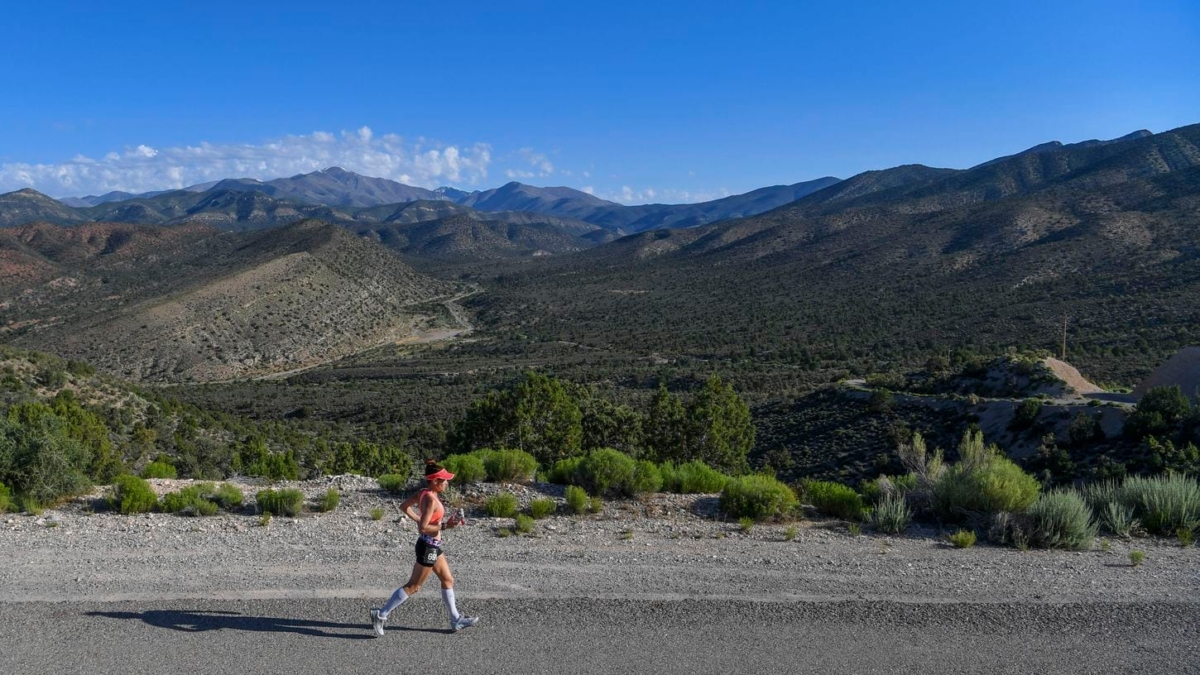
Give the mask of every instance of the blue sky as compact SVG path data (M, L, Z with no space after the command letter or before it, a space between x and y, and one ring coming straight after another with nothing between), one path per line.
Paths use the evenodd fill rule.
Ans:
M494 187L514 179L537 185L566 185L624 202L703 200L762 187L912 163L963 168L1049 140L1112 138L1144 127L1157 132L1200 121L1200 3L1179 1L750 3L670 2L539 3L313 2L43 2L7 6L0 28L0 57L4 103L0 107L0 192L30 186L55 196L178 187L222 177L290 175L332 165L429 187L446 184L466 189Z

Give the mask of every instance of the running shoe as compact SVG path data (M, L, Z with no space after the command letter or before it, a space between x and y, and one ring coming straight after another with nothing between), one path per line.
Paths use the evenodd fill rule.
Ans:
M478 617L473 617L461 616L456 620L451 620L451 630L455 632L474 626L479 621Z
M370 615L373 629L376 635L380 637L384 636L385 632L384 627L385 620L381 614L380 609L376 608L372 608L370 611Z

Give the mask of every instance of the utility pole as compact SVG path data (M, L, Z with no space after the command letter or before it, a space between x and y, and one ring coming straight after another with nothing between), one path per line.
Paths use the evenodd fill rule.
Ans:
M1062 334L1061 351L1061 360L1065 361L1066 359L1067 324L1068 318L1064 313L1063 322Z

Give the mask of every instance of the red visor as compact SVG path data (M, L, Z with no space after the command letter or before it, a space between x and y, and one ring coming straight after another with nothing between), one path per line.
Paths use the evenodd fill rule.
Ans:
M454 478L455 474L451 473L442 467L438 472L431 474L426 475L425 477L427 480L438 479L442 479L448 481Z

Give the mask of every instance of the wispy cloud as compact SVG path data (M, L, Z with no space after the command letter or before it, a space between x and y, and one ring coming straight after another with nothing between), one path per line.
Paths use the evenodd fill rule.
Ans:
M493 151L488 143L476 143L466 146L449 145L423 138L409 141L395 134L377 135L366 126L357 130L335 133L316 131L309 135L293 135L260 144L211 144L158 148L140 145L96 159L80 155L66 162L48 164L0 163L0 193L28 187L56 197L103 193L114 190L137 192L179 188L225 178L249 177L265 180L338 166L361 174L392 179L407 184L430 188L445 184L476 185L487 178ZM526 161L537 170L543 166L530 158L540 157L550 172L554 167L530 149Z
M608 191L596 191L590 188L583 189L601 198L623 204L665 203L669 204L705 202L726 197L732 194L728 189L694 191L670 188L664 189L647 188L635 189L629 186L621 186L620 190Z
M516 152L516 159L523 165L519 168L510 168L505 170L505 176L512 180L548 177L555 172L555 168L546 155L528 147L523 147ZM571 172L566 172L568 176Z

